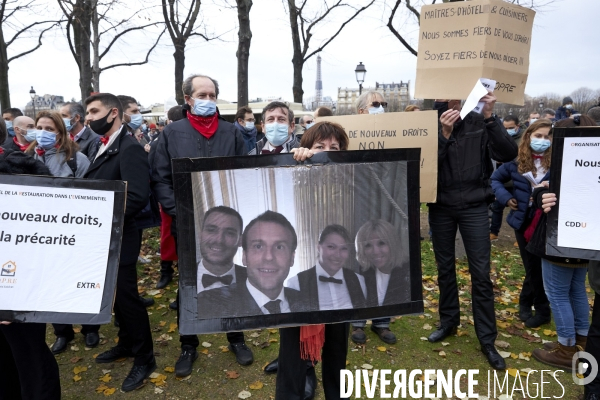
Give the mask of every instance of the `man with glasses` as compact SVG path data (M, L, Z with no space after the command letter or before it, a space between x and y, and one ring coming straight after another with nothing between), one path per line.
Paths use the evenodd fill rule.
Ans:
M303 131L305 131L311 127L313 124L314 126L314 119L312 116L308 115L305 115L300 118L300 124L303 129Z
M250 152L255 147L256 143L257 130L255 126L255 120L254 115L252 109L247 106L242 106L244 107L239 108L236 114L235 119L235 125L243 136L245 144L246 144L247 152Z
M183 82L182 89L185 101L182 111L184 117L178 121L168 124L159 136L155 146L156 150L151 161L151 183L153 192L165 213L172 217L172 236L177 240L177 215L174 196L171 159L176 158L190 158L246 155L247 151L243 136L235 126L220 117L216 104L219 91L218 81L204 75L192 75ZM181 354L175 366L175 374L180 377L189 375L192 371L192 365L198 356L196 349L200 343L196 335L180 335ZM227 337L232 351L235 355L238 363L242 365L250 365L253 361L252 351L245 345L243 332L228 332ZM171 306L178 309L178 301Z

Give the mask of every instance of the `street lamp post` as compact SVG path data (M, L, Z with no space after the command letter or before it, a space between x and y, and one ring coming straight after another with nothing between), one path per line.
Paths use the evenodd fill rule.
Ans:
M33 114L33 118L35 119L36 114L35 105L35 101L36 93L32 86L31 85L31 89L29 93L32 100Z
M540 112L543 110L544 106L544 102L542 99L539 103L539 106Z
M367 72L365 67L361 61L357 66L355 70L356 78L357 82L359 85L359 95L363 94L362 93L362 83L364 82L366 73Z

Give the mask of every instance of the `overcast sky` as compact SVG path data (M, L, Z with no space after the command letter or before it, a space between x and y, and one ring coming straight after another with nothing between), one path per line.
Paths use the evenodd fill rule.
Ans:
M600 14L600 0L558 0L536 15L531 48L529 77L525 93L534 96L549 92L565 95L582 86L600 90L600 53L598 49L596 29ZM367 70L365 86L371 86L378 82L410 81L412 94L417 58L406 51L385 25L389 16L389 9L380 2L353 21L322 53L323 94L337 99L337 87L357 87L354 70L358 62L363 62ZM289 20L281 0L255 0L250 16L253 35L250 55L249 98L279 96L292 101L292 46ZM23 107L29 100L29 90L32 85L38 95L49 94L62 95L67 100L80 97L77 66L60 31L47 39L38 51L10 63L9 76L12 106ZM210 29L223 34L224 41L205 42L199 38L190 39L186 51L186 76L192 73L209 74L220 82L221 99L235 101L237 95L236 78L237 20L235 12L213 7L206 8L204 18ZM134 96L144 106L163 102L174 95L174 67L172 44L166 33L147 65L112 69L101 74L101 91ZM149 33L147 38L142 35L134 36L114 50L110 60L103 60L104 65L117 61L124 62L142 59L152 40ZM305 97L314 95L316 72L316 58L311 58L304 67L304 85ZM333 17L322 29L315 32L311 48L316 48L336 27L340 17ZM416 48L418 27L412 19L397 18L398 27L409 37ZM159 8L148 14L158 22L163 17ZM17 49L16 44L14 50L9 49L9 58Z

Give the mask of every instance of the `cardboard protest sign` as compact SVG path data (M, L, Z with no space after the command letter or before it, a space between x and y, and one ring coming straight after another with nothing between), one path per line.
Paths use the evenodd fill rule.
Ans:
M180 314L179 329L182 334L221 332L278 326L338 322L422 312L418 187L420 158L418 149L394 149L375 151L322 152L303 163L294 162L291 154L173 160L174 187L178 213ZM387 276L386 287L378 288L378 275ZM374 240L385 249L381 252L372 252Z
M465 99L478 79L483 78L496 80L494 93L500 102L523 106L525 89L528 75L532 28L535 14L533 10L499 0L473 0L475 1L445 3L423 6L421 11L415 97L420 98L455 99Z
M553 128L552 163L550 181L550 191L557 194L558 202L548 215L546 250L547 254L561 257L600 260L600 213L596 212L600 191L600 128L587 127L589 128Z
M438 126L437 111L421 111L419 112L388 113L373 115L353 115L329 117L320 117L318 121L330 121L340 124L345 130L349 138L349 150L366 150L400 148L421 148L420 175L420 202L435 202L437 194Z
M33 322L100 324L110 322L115 289L122 230L126 192L126 183L120 182L33 176L0 175L0 197L2 201L0 217L0 319Z

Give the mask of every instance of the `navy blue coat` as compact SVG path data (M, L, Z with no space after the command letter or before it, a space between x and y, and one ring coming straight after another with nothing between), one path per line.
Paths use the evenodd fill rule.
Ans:
M517 200L518 210L511 210L507 217L507 223L516 230L520 229L529 212L529 202L532 195L532 187L530 182L518 172L518 167L516 161L512 161L502 165L493 173L491 178L493 191L499 203L505 205L512 197ZM505 188L504 184L512 179L514 185L512 193ZM549 180L549 170L542 180Z

